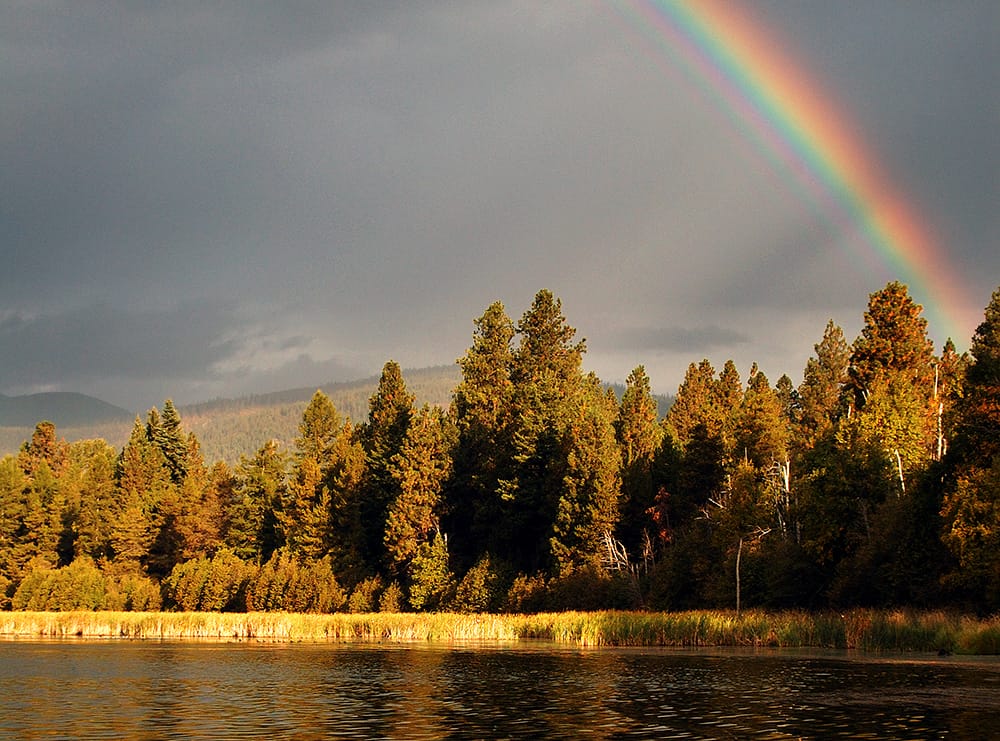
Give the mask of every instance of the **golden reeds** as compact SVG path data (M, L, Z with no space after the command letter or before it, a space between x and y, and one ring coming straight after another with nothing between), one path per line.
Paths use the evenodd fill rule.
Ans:
M1000 618L981 620L938 611L858 610L843 612L761 612L694 611L677 613L604 611L514 615L431 613L427 614L401 613L339 614L144 612L0 612L0 636L57 638L82 637L149 639L202 639L224 641L252 640L270 642L306 641L480 643L540 640L579 646L731 646L859 649L864 651L901 650L970 653L1000 653Z

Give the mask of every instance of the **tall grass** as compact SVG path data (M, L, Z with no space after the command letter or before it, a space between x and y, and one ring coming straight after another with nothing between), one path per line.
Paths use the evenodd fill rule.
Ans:
M845 612L759 612L696 611L676 613L611 611L546 613L525 615L396 614L392 613L352 614L101 612L0 612L0 636L65 638L74 636L156 639L252 640L274 642L307 641L477 643L539 640L586 647L617 646L731 646L857 649L865 651L925 651L1000 654L1000 617L980 620L944 612L853 610Z

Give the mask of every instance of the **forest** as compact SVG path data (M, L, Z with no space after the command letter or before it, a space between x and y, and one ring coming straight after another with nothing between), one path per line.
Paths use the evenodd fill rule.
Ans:
M959 355L950 339L936 354L921 310L900 282L871 294L860 335L850 344L837 324L829 321L797 385L785 374L772 383L754 364L743 379L732 360L717 371L707 358L689 366L670 410L661 421L644 367L632 370L619 397L583 368L585 349L551 291L541 290L516 324L497 301L475 320L471 346L458 361L460 377L448 405L417 405L397 362L386 362L363 419L346 417L321 390L306 405L292 446L262 439L258 450L233 464L207 460L170 399L138 419L121 450L99 439L66 443L51 422L40 422L18 453L0 459L0 608L18 610L153 610L335 612L522 612L613 609L943 607L986 615L1000 610L1000 287L994 292L966 353Z

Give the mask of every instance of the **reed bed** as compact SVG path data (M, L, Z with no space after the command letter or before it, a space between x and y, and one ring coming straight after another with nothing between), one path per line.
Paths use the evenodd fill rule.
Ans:
M866 651L910 651L976 654L1000 654L1000 617L982 620L946 612L895 610L853 610L845 612L762 612L695 611L678 613L613 611L544 613L531 615L374 613L356 614L97 612L0 612L0 636L60 638L197 639L236 641L290 642L305 641L361 642L506 643L545 641L581 647L703 647L710 646L855 649Z

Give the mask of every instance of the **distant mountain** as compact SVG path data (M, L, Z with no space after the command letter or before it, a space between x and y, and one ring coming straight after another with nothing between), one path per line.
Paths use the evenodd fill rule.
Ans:
M183 428L196 434L206 463L223 461L232 466L243 456L252 456L268 441L275 440L288 451L293 447L303 412L317 387L304 387L284 391L184 405L178 408ZM61 393L33 395L29 397L0 397L0 455L16 452L24 441L30 438L35 425L42 420L54 421L59 436L71 441L101 438L119 450L127 440L136 415L92 397ZM461 378L457 364L419 369L403 369L403 379L419 405L447 407ZM360 423L367 419L369 399L377 388L379 376L354 381L328 384L318 387L330 398L341 417ZM670 396L654 395L661 419L674 399ZM607 384L620 398L624 384Z
M88 426L113 422L130 421L134 418L134 414L122 408L96 398L82 394L69 392L50 392L11 397L0 395L0 427L34 427L39 421L51 421L58 427Z

